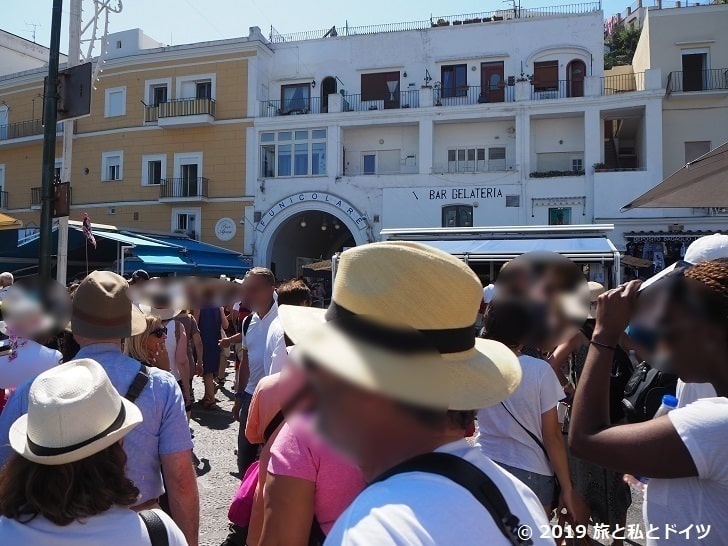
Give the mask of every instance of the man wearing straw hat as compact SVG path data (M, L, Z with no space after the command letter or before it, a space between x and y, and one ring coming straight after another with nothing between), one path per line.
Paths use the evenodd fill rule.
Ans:
M280 306L280 314L286 333L296 345L318 400L319 428L336 447L353 459L362 469L370 485L338 520L325 542L334 545L408 545L553 544L552 540L539 537L550 529L540 502L528 488L462 439L452 443L448 437L448 411L467 411L494 405L507 398L520 384L521 370L516 356L499 342L475 338L473 328L483 291L477 276L463 263L447 254L417 243L377 243L350 249L342 254L329 309L323 312L303 307Z
M164 493L162 471L165 477L171 515L184 534L190 546L198 546L199 497L191 450L193 446L190 436L181 392L172 375L159 369L142 367L139 362L122 353L120 340L145 332L147 319L129 297L129 285L123 277L107 271L94 271L83 280L74 294L71 318L71 329L81 349L77 355L78 359L89 358L97 361L104 369L116 390L127 399L132 399L143 415L144 421L125 438L124 449L128 456L127 474L140 491L139 504L133 508L139 510L157 507L158 497ZM0 417L0 465L6 462L11 453L8 444L8 435L11 423L28 411L28 397L30 383L26 382L12 396Z

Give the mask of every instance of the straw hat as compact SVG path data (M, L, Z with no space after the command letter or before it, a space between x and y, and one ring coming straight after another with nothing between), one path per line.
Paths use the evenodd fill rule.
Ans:
M143 313L133 304L129 296L129 285L124 278L112 272L104 271L94 271L83 280L74 294L71 319L71 326L73 334L92 339L105 339L124 338L143 333L146 329L146 320Z
M32 383L28 397L28 413L15 420L9 431L9 441L12 448L23 457L31 461L46 465L61 465L81 460L101 451L117 442L142 421L141 412L134 404L122 398L111 383L103 368L95 360L79 359L53 368L39 375Z
M503 345L494 341L474 338L474 326L482 297L482 287L477 276L465 264L448 254L422 244L402 242L388 242L358 246L342 253L334 285L332 303L327 311L295 306L281 306L279 312L286 332L302 354L347 381L397 400L426 407L466 410L484 408L504 400L519 386L522 370L515 355Z

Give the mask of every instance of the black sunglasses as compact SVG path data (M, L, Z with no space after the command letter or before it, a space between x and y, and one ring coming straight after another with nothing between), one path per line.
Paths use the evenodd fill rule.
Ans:
M153 335L160 339L166 335L168 331L167 327L161 327L156 329L151 332L151 335Z

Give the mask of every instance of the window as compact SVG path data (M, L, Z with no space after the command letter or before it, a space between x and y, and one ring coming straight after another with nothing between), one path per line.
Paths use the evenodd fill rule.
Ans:
M384 101L384 108L398 108L400 101L400 73L398 72L390 72L366 74L361 74L361 101Z
M467 80L467 64L460 64L458 65L443 66L441 70L442 80L442 98L466 96L468 91Z
M126 87L119 87L115 88L105 89L105 117L113 117L124 116L126 112Z
M196 99L212 99L212 81L202 81L200 82L196 82Z
M578 157L576 158L572 158L571 163L571 168L572 172L576 173L580 173L584 172L583 158L582 157Z
M312 130L303 130L260 133L260 178L266 178L297 176L318 176L326 174L326 162L327 134L326 129L316 129Z
M176 78L176 99L214 99L216 91L216 73L209 73L207 74L201 74L179 77Z
M468 205L451 205L442 207L442 227L473 227L473 207Z
M55 160L54 169L54 180L61 180L62 169L63 161L62 159L57 159Z
M172 231L177 233L184 234L193 239L199 239L200 214L200 209L173 209L172 216Z
M516 208L520 207L520 195L507 195L505 196L506 202L506 207L509 208Z
M474 147L470 148L461 148L448 150L448 172L482 172L486 170L485 151L485 147Z
M151 94L151 104L156 107L163 103L166 103L168 100L168 89L167 85L156 85L152 87Z
M711 141L694 141L690 142L684 142L685 152L685 163L688 163L694 160L707 153L711 150Z
M506 151L505 147L494 147L488 149L488 171L506 171Z
M174 159L174 177L172 190L175 197L198 197L202 196L203 186L202 182L203 162L203 155L200 151L195 153L183 153L175 154Z
M106 152L102 154L102 181L115 181L123 179L123 151L118 151L116 152Z
M309 82L304 84L286 85L281 86L281 113L285 114L296 113L304 113L310 111L310 92L311 90Z
M559 81L558 72L558 61L552 61L534 62L533 84L533 88L535 92L544 91L551 91L558 90Z
M116 40L116 47L117 49L121 49L122 47L122 41L118 40L117 42Z
M376 153L370 153L368 154L363 154L362 159L362 173L366 175L371 175L376 174Z
M159 185L166 176L166 154L156 154L154 155L146 155L142 156L142 185Z
M571 225L571 214L572 210L571 207L561 207L557 208L549 208L549 225Z

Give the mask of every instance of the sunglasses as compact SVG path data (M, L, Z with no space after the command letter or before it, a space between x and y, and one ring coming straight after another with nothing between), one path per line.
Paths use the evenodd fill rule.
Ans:
M161 327L152 331L151 334L161 339L162 337L166 336L168 331L166 327Z

